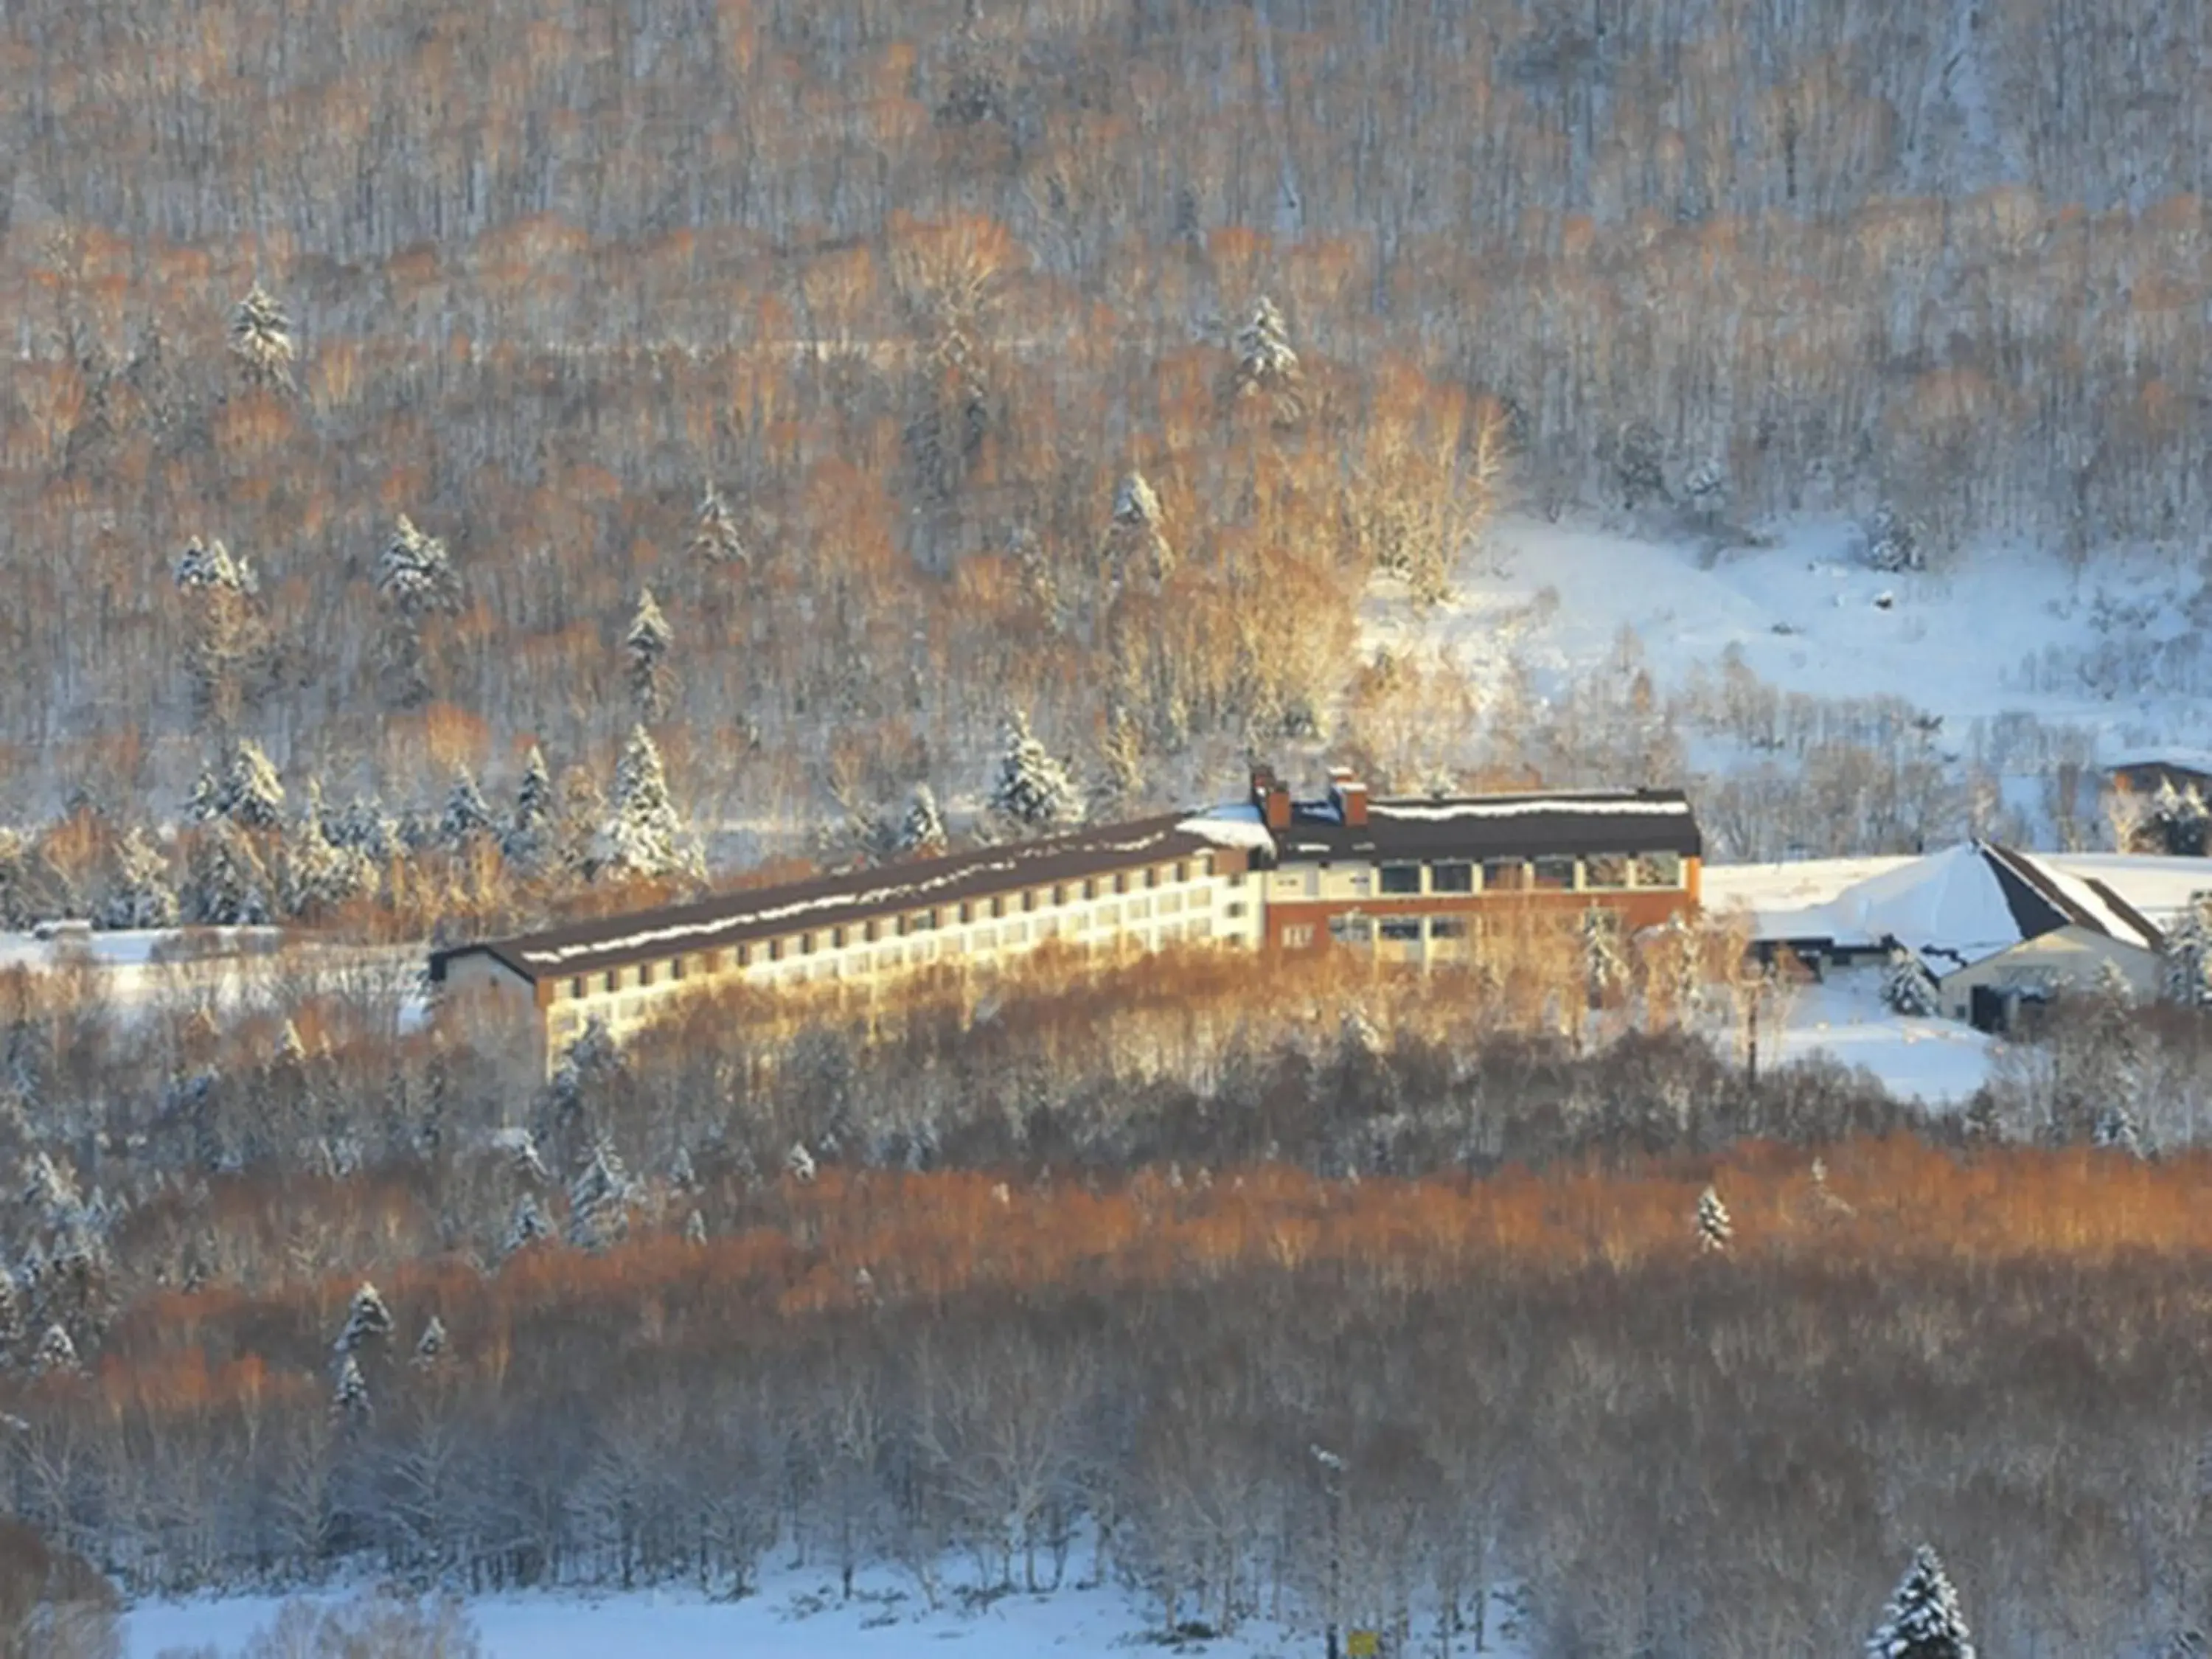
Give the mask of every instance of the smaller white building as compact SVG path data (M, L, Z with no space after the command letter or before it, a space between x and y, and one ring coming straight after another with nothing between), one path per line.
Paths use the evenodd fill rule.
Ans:
M2040 1002L2063 992L2092 990L2116 973L2136 1000L2154 999L2161 989L2163 937L2160 930L2100 878L2068 872L2036 855L1984 842L1973 841L1862 880L1826 907L1836 939L1902 947L1917 953L1937 981L1944 1014L1990 1031L2008 1029L2021 1004Z

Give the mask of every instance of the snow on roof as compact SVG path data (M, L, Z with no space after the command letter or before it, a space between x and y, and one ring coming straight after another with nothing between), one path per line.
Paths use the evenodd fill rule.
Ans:
M2106 771L2118 771L2146 767L2171 769L2212 776L2212 750L2172 744L2130 751L2106 763Z
M1266 826L1256 807L1248 803L1215 807L1182 820L1176 826L1179 830L1201 836L1218 846L1273 853L1274 844L1273 834Z
M1960 964L1975 963L2069 926L2081 927L2138 949L2156 951L2160 942L2157 928L2109 884L2092 876L2071 873L2033 855L1982 842L1967 842L1882 871L1853 884L1826 904L1762 912L1754 921L1754 937L1768 939L1831 939L1842 945L1869 945L1892 938L1907 948Z
M2195 895L2212 890L2212 860L2193 857L2103 853L2037 855L2045 866L2095 882L2154 923L2169 922L2188 909Z
M1437 822L1459 819L1511 817L1535 814L1623 814L1687 817L1691 809L1685 799L1654 799L1629 795L1614 797L1585 794L1549 794L1428 802L1402 799L1376 800L1369 806L1370 817Z

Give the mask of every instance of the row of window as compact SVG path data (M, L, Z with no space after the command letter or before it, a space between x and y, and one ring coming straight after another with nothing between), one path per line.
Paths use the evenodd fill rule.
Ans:
M786 936L572 977L567 993L571 1000L750 967L884 939L933 933L945 927L990 921L1098 898L1188 884L1194 871L1201 879L1214 874L1214 859L1209 853L1196 859L1004 895ZM1182 909L1185 899L1181 892L1167 892L1157 899L1134 897L1127 907L1130 920L1146 920L1155 907L1164 915ZM1101 921L1117 926L1122 920L1121 906L1112 906L1101 913ZM1024 929L1008 928L1009 943L1023 939ZM1233 872L1228 884L1242 885L1243 874ZM1054 925L1040 928L1040 938L1058 931Z
M1401 861L1382 863L1376 872L1376 886L1382 895L1465 894L1479 891L1595 890L1680 887L1683 860L1673 851L1632 854L1548 855L1528 859L1494 859L1481 860Z

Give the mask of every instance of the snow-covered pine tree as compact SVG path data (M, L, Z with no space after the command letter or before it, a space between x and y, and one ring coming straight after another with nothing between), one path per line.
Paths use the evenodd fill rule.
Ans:
M703 873L701 858L685 832L669 792L658 746L641 724L634 727L617 763L613 813L605 838L605 866L620 875L653 879L677 877L696 878Z
M337 1367L332 1401L333 1415L356 1420L367 1419L373 1413L368 1387L357 1361L350 1352L343 1354Z
M1885 502L1877 507L1864 526L1868 562L1874 569L1890 574L1925 569L1924 533L1917 520Z
M365 853L343 843L326 812L319 779L311 778L304 789L302 805L283 843L283 899L287 915L310 917L325 915L374 885L377 876L376 867Z
M1940 1012L1940 989L1932 974L1918 953L1901 945L1893 945L1885 969L1881 994L1884 1005L1893 1012L1912 1018L1933 1018Z
M1709 1184L1699 1195L1695 1215L1695 1234L1699 1251L1705 1253L1719 1253L1726 1250L1733 1239L1733 1225L1731 1218L1716 1188Z
M137 825L131 825L115 844L112 855L112 871L97 919L102 927L112 929L158 929L175 927L179 915L179 902L171 881L167 860Z
M612 1146L602 1141L570 1188L568 1234L570 1243L584 1249L601 1249L620 1240L627 1233L628 1212L634 1186Z
M679 1145L672 1158L668 1179L671 1187L677 1191L690 1191L697 1186L697 1181L692 1158L686 1146Z
M1662 438L1656 428L1643 421L1630 421L1619 428L1614 460L1616 474L1626 508L1632 510L1649 499L1671 500L1665 481Z
M34 1372L44 1375L74 1372L80 1368L79 1355L75 1343L64 1326L57 1322L47 1325L33 1354L32 1364Z
M439 823L437 841L448 851L460 854L495 836L495 820L472 772L465 766L457 767Z
M1956 1593L1935 1550L1924 1544L1917 1550L1912 1563L1890 1602L1883 1620L1866 1644L1867 1659L1975 1659L1975 1648Z
M335 845L360 853L372 866L380 867L399 854L403 846L398 823L386 810L380 796L373 793L356 796L335 818L325 817L326 833Z
M579 884L595 880L601 868L600 837L608 811L605 793L588 769L574 764L565 769L558 783L556 811L547 872L565 884Z
M675 637L650 587L641 588L635 609L623 639L629 684L634 708L641 721L652 722L662 719L670 705L673 687L672 672L668 659Z
M816 1179L817 1170L817 1163L812 1154L802 1141L795 1141L787 1155L786 1170L792 1178L802 1184L810 1183Z
M415 1347L411 1363L418 1370L428 1370L438 1364L448 1352L449 1340L447 1330L439 1316L434 1313L429 1317Z
M1249 319L1237 330L1235 340L1240 388L1273 392L1294 386L1300 374L1299 358L1289 342L1287 328L1280 311L1267 295L1261 295Z
M2193 857L2205 855L2209 830L2212 830L2212 816L2197 787L2193 783L2178 790L2170 779L2163 780L2153 797L2148 820L2150 831L2168 855Z
M1710 456L1694 465L1684 478L1683 492L1686 507L1695 518L1708 527L1717 524L1725 507L1728 493L1727 475L1719 459Z
M241 375L249 386L267 390L289 390L292 385L292 366L295 352L289 320L279 302L258 281L234 309L229 334L229 349L240 362Z
M1620 919L1618 913L1594 904L1584 910L1578 922L1577 930L1587 999L1593 1008L1601 1006L1608 996L1627 981L1628 964L1622 944Z
M517 1201L503 1244L504 1253L511 1254L550 1238L551 1231L532 1194L525 1192Z
M276 914L272 897L273 885L258 852L231 820L221 818L201 832L192 852L185 908L191 921L205 926L264 926Z
M540 746L532 744L514 808L502 837L502 851L509 866L527 878L543 872L553 854L556 805L550 775Z
M386 611L380 648L393 695L404 706L422 702L431 689L422 653L422 627L429 617L459 611L459 583L445 543L420 531L406 515L402 514L379 560L374 586Z
M0 1369L11 1365L27 1332L27 1315L22 1290L15 1273L5 1267L0 1267Z
M1176 562L1165 532L1164 510L1154 490L1140 471L1131 471L1118 483L1112 503L1106 562L1115 580L1126 580L1133 571L1157 591L1172 573Z
M915 784L896 838L896 849L902 854L932 856L944 854L948 845L948 837L933 791L926 781Z
M696 1206L688 1214L683 1231L684 1239L688 1245L701 1246L706 1243L708 1235L702 1214Z
M695 557L709 565L744 564L750 558L734 519L720 491L710 483L702 498L690 547Z
M250 738L239 738L227 750L220 773L204 770L190 805L192 816L204 822L220 817L252 830L272 830L283 823L285 793L277 770L258 743Z
M2212 892L2192 893L2186 907L2165 929L2162 953L2165 996L2167 1000L2186 1006L2203 1006L2212 1003Z
M60 913L54 902L58 896L36 848L17 830L0 825L0 928L20 931Z
M387 1338L394 1327L392 1315L373 1283L364 1280L355 1292L349 1303L347 1319L334 1345L337 1352L349 1356L355 1352L368 1341Z
M1007 722L999 779L990 800L999 817L1022 830L1035 832L1067 827L1080 821L1083 812L1082 797L1065 769L1032 733L1025 711L1016 709Z

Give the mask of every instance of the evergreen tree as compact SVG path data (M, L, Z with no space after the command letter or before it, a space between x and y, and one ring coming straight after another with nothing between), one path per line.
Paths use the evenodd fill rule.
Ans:
M1022 830L1035 831L1061 828L1080 822L1083 811L1081 798L1067 772L1032 733L1025 712L1016 710L1008 721L998 782L992 797L992 807L1000 817Z
M1715 1187L1709 1184L1699 1195L1695 1217L1695 1230L1698 1246L1702 1253L1717 1253L1725 1251L1732 1241L1733 1232L1732 1220Z
M495 824L491 811L472 773L465 766L457 768L439 823L438 842L448 850L459 853L495 836Z
M1632 510L1649 499L1671 500L1665 481L1662 439L1657 430L1647 422L1632 420L1621 428L1617 441L1614 465L1626 508Z
M896 836L896 848L900 854L933 856L944 854L948 845L948 837L933 792L926 781L915 784Z
M33 1358L33 1370L39 1374L73 1373L81 1368L77 1349L68 1332L59 1322L48 1324Z
M552 856L555 844L556 802L552 781L541 748L532 744L514 809L502 839L502 851L510 866L526 878L542 873Z
M51 868L37 848L15 830L0 825L0 928L19 931L61 915L63 908Z
M710 483L702 496L690 545L693 556L708 565L745 564L750 559L733 518L719 490Z
M2192 893L2185 909L2165 930L2162 948L2164 992L2167 1000L2188 1006L2212 1006L2212 892Z
M448 1352L449 1342L447 1330L439 1316L434 1313L428 1319L415 1348L412 1363L417 1369L428 1370L438 1364Z
M0 1368L12 1365L28 1328L27 1310L22 1290L14 1272L0 1266Z
M637 606L623 638L631 698L641 721L658 721L666 713L672 690L672 674L667 659L673 643L673 634L649 587L641 589Z
M659 749L642 725L634 727L617 764L613 815L607 831L605 866L621 875L647 878L698 876L702 872L697 853L690 844L668 790Z
M2152 836L2167 854L2174 856L2203 857L2207 850L2208 830L2212 830L2212 817L2196 784L2177 791L2170 779L2166 779L2154 793L2148 823Z
M380 558L374 586L386 613L380 650L395 697L404 706L426 700L431 690L423 656L422 629L428 617L459 610L459 584L446 545L441 539L424 534L403 514Z
M332 1414L356 1420L364 1420L373 1413L367 1384L357 1361L350 1352L343 1356L337 1367L332 1401Z
M1164 511L1153 489L1140 472L1132 471L1120 481L1114 498L1109 533L1107 562L1115 581L1124 580L1134 571L1156 590L1166 581L1176 564L1173 550L1166 538Z
M1726 473L1719 459L1710 456L1692 467L1684 480L1683 491L1685 503L1691 514L1708 528L1717 525L1726 506L1728 489Z
M281 306L258 281L235 307L230 330L230 349L240 363L241 375L249 386L267 390L289 390L292 386L291 368L295 353L289 321Z
M325 915L374 885L376 867L364 853L343 843L325 813L319 780L311 777L304 791L302 805L283 844L283 902L289 915L313 917Z
M1886 503L1878 507L1864 526L1868 563L1875 569L1888 574L1924 570L1926 562L1923 532L1917 521Z
M549 1238L552 1233L532 1194L526 1192L519 1199L513 1214L503 1246L504 1253L512 1254Z
M796 1181L802 1184L810 1183L816 1179L817 1170L814 1157L803 1142L795 1141L786 1157L786 1171Z
M115 844L112 854L113 871L98 918L101 927L112 929L158 929L175 927L179 915L179 900L170 880L167 860L138 826L132 825Z
M374 1284L364 1280L350 1299L347 1320L335 1344L337 1352L350 1356L368 1340L386 1339L393 1328L393 1319Z
M1975 1649L1956 1594L1935 1550L1924 1545L1917 1549L1912 1564L1889 1604L1884 1620L1866 1644L1867 1659L1975 1659Z
M398 823L386 810L379 796L373 793L356 797L334 821L326 820L328 836L336 845L358 853L373 866L381 867L399 854L403 844Z
M1601 1006L1608 995L1626 981L1629 969L1622 945L1620 916L1616 912L1594 905L1583 910L1577 928L1587 997L1591 1008Z
M1919 954L1900 945L1893 945L1887 964L1881 992L1883 1003L1893 1012L1913 1018L1933 1018L1941 1012L1940 988Z
M1300 374L1297 355L1289 343L1286 324L1269 296L1261 295L1249 319L1237 332L1235 343L1240 385L1245 388L1273 391L1286 388L1295 384Z
M569 1189L568 1242L580 1249L601 1250L626 1235L628 1210L632 1194L632 1184L612 1146L602 1142Z
M283 822L285 793L276 769L256 740L241 738L228 746L220 770L206 768L197 781L189 806L190 816L201 822L225 819L252 830L275 830Z
M275 917L271 883L258 851L228 819L214 823L200 836L193 851L186 902L186 911L191 921L206 926L263 926Z

